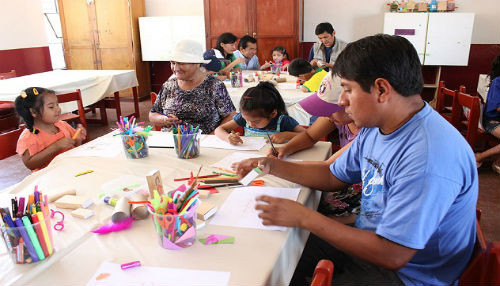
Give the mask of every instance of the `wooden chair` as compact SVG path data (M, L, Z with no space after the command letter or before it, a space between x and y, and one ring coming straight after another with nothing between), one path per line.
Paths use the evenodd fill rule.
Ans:
M151 92L150 95L150 97L152 105L154 105L154 102L155 104L157 98L157 94L155 92ZM154 127L156 131L161 131L162 126L155 125Z
M16 150L18 138L25 128L25 127L26 126L22 125L20 127L14 130L0 134L0 160L7 158L16 154Z
M11 70L10 72L0 73L0 80L1 80L17 77L16 72L15 70Z
M88 130L85 116L85 112L82 101L80 89L78 89L74 92L66 93L57 95L58 101L60 103L75 101L77 102L78 110L72 113L66 113L61 115L60 119L66 121L73 121L77 119L79 119L80 122L86 130Z
M452 124L452 112L454 99L457 91L449 89L445 87L445 82L440 80L439 85L437 92L436 111L441 115L448 121ZM465 86L462 85L459 87L459 91L465 93L466 91Z
M498 139L479 127L480 115L480 98L476 96L472 96L458 90L454 101L452 113L452 124L461 132L474 151L479 150L477 143L482 143L483 146L490 142L498 142ZM467 118L464 113L464 107L469 109Z
M312 286L329 286L331 285L334 268L334 265L332 261L325 259L319 261L315 269L312 280L311 285Z

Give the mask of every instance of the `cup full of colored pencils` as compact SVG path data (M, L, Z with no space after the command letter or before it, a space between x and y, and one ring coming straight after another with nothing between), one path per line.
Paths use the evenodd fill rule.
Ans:
M182 159L188 159L197 157L200 153L200 138L201 130L197 127L187 124L183 124L181 125L177 125L172 128L172 132L174 141L174 145L177 156Z
M1 218L2 216L0 231L7 250L7 254L11 257L12 261L17 264L27 264L45 260L55 252L52 237L52 231L47 196L44 197L35 186L35 191L27 198L12 198L12 208L0 208Z
M151 214L160 246L167 249L178 250L189 247L195 242L196 230L196 210L199 204L198 191L192 188L183 191L178 189L166 195L159 195L156 191L154 197L150 201L148 209Z
M117 126L121 132L115 135L120 135L121 137L125 153L127 158L134 159L144 158L148 156L148 147L146 142L147 138L150 134L150 130L152 129L152 126L142 127L143 122L136 123L136 120L133 115L130 120L126 117L120 117L120 121L117 122Z

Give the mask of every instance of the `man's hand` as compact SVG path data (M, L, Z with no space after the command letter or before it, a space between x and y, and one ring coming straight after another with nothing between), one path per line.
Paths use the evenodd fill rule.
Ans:
M244 160L240 162L234 163L231 165L232 169L236 171L236 173L240 179L244 177L253 169L257 167L259 167L262 171L262 175L261 173L259 177L269 174L271 167L271 161L272 159L264 157L260 158L253 158Z
M262 211L259 216L262 220L263 225L272 225L292 227L302 227L302 221L306 220L312 211L301 204L295 201L263 195L256 198L258 204L256 205L255 209Z

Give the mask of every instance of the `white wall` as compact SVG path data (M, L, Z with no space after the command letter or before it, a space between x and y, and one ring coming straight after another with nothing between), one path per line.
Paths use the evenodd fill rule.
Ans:
M353 41L366 36L383 32L383 14L388 11L387 0L372 0L366 1L338 0L333 1L321 0L304 0L304 34L303 41L312 42L317 40L314 30L316 25L321 22L329 22L334 26L337 36L346 41ZM457 0L455 4L459 7L456 12L468 12L475 13L474 27L472 37L472 44L500 44L500 1L496 0Z
M204 9L203 0L145 0L146 12L146 17L165 16L204 16Z
M0 50L5 50L48 46L48 41L45 32L45 27L43 22L41 0L0 0L0 5L1 9L0 16Z

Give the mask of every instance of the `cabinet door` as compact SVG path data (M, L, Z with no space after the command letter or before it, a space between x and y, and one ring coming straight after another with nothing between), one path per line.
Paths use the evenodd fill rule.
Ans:
M427 37L427 43L425 60L424 65L430 65L464 66L468 66L468 62L471 40L474 17L474 13L430 13L429 17Z
M98 47L102 63L102 69L135 69L134 54L132 47L132 35L130 6L128 0L95 0L96 20L98 31L98 36L99 40Z
M89 20L89 9L86 1L64 0L58 0L58 4L60 12L60 16L63 35L64 54L66 63L68 69L97 69L96 63L95 44L92 32L92 26Z
M258 39L258 55L261 65L266 61L272 60L271 51L274 47L279 45L284 47L288 52L290 59L296 58L298 54L298 39L299 15L298 11L299 9L297 0L255 0L255 13L253 27L254 25L252 36Z
M207 37L206 48L209 49L215 47L216 40L219 35L226 32L230 32L234 34L239 38L250 33L250 22L251 24L250 16L251 12L250 1L242 0L204 0L205 18L205 24Z
M426 13L385 13L384 22L384 34L394 35L398 35L406 38L412 43L416 50L419 56L421 63L424 63L424 59L426 34L428 14Z

